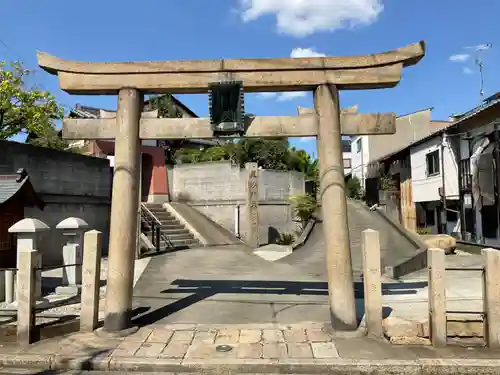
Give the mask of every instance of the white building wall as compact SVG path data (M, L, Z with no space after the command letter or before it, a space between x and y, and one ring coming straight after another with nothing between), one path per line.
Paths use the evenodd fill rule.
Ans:
M344 162L344 175L350 174L352 169L352 153L350 152L343 152L343 160L349 160L351 164L351 166L350 168L346 167L346 165Z
M351 171L353 177L355 176L361 181L361 185L364 189L365 185L365 180L367 172L367 166L370 161L369 144L369 140L368 136L359 136L352 139L351 148L351 164L352 168Z
M454 154L447 141L442 153L441 148L441 136L439 135L421 144L411 147L410 150L412 181L412 193L414 202L431 202L440 200L439 189L442 185L442 169L441 161L444 155L444 165L445 187L447 199L459 199L458 186L458 169ZM440 173L430 176L427 175L427 168L426 155L436 150L439 150Z

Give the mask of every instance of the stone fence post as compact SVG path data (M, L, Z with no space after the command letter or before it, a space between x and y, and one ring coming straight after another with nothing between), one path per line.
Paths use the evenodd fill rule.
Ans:
M381 276L381 261L380 250L379 231L368 229L362 232L362 247L363 269L364 298L365 316L365 320L368 334L383 338L382 314L383 310Z
M35 326L35 315L36 287L37 283L35 279L37 266L38 268L40 256L37 250L23 248L18 253L18 257L19 263L17 277L17 341L19 345L30 345L34 340L33 334Z
M500 348L500 251L492 248L488 248L482 250L485 265L483 285L483 298L485 317L485 337L486 343L489 348L496 349Z
M97 327L98 321L100 294L100 286L101 248L102 233L96 230L92 230L85 233L84 240L83 262L82 279L81 305L80 322L80 331L85 332L93 332Z
M6 301L6 286L5 279L6 281L6 272L2 270L0 270L0 302L2 302ZM13 302L11 301L7 302L9 303Z
M63 234L66 238L66 245L63 246L63 261L64 267L62 271L62 286L56 287L56 293L63 295L76 295L80 293L82 281L82 266L81 266L83 259L82 253L83 249L83 232L88 226L87 222L79 218L74 217L70 217L57 224L56 228L62 230Z
M29 251L36 250L36 242L40 233L51 229L44 223L37 219L29 218L25 218L11 226L8 231L17 235L17 255L16 266L19 271L21 263L20 255L22 251ZM41 301L42 299L42 273L40 269L38 269L35 274L35 299ZM42 265L42 257L40 253L36 251L37 260L37 264L36 268L40 268ZM16 280L19 286L19 274ZM16 299L20 296L17 292Z
M435 248L431 248L427 250L428 260L428 269L429 275L428 280L429 302L429 316L430 338L434 347L444 347L447 343L447 326L446 303L446 295L445 274L446 270L445 253L443 249Z

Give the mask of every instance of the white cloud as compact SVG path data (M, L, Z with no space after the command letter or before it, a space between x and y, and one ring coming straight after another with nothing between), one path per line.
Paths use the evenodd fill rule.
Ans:
M464 67L463 69L463 73L466 74L472 74L474 73L472 69L468 67Z
M316 139L314 138L316 137L300 137L299 140L299 142L310 142Z
M283 101L287 101L299 98L305 97L307 93L305 92L299 91L301 92L286 92L280 93L280 95L278 97L278 101L283 102Z
M298 91L296 92L285 92L277 94L278 93L260 93L259 96L264 99L277 98L277 100L282 102L304 97L307 95L307 92ZM302 48L298 47L293 49L290 55L291 58L300 58L319 57L323 57L327 55L316 51L312 48Z
M485 51L491 48L492 46L492 44L488 43L486 44L481 44L473 46L469 46L465 48L467 49L471 49L479 52L481 51Z
M457 54L449 57L449 60L453 62L463 62L467 61L470 57L470 55L468 54Z
M302 48L298 47L293 49L290 55L290 57L295 58L300 58L319 57L323 57L327 56L325 54L314 51L314 49L310 48Z
M358 25L368 25L377 21L378 17L383 10L382 0L239 0L241 17L244 22L250 22L266 15L275 16L277 28L279 32L298 37L308 36L316 32L325 32Z
M271 99L276 97L277 93L273 92L261 92L263 93L258 93L258 96L263 99Z

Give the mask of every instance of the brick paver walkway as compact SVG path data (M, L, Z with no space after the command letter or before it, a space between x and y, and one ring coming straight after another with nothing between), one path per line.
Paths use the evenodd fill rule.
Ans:
M124 338L104 338L92 333L79 333L43 341L24 348L14 346L0 346L0 368L17 367L28 367L32 369L85 369L125 371L148 371L222 373L230 372L263 373L312 373L338 371L342 373L365 373L368 368L370 374L404 373L419 374L426 368L437 366L446 371L460 366L460 374L498 374L500 370L500 352L482 348L470 348L450 347L440 350L429 347L393 346L384 340L371 338L365 336L348 338L332 337L319 322L287 325L272 324L236 325L200 325L174 324L143 327L134 334ZM226 345L226 351L220 349L220 345Z

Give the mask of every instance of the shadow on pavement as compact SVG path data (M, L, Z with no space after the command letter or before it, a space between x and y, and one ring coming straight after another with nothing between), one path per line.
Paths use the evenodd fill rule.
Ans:
M328 296L328 284L324 282L277 281L215 280L198 280L178 279L171 283L172 287L160 292L164 294L191 294L152 311L150 311L135 319L134 324L142 326L153 324L166 317L213 296L220 294L291 295L302 296ZM401 295L416 294L418 289L427 287L427 282L411 282L407 283L387 283L382 285L382 295ZM364 299L363 283L358 281L355 285L355 299ZM386 311L385 314L390 314L390 311Z

